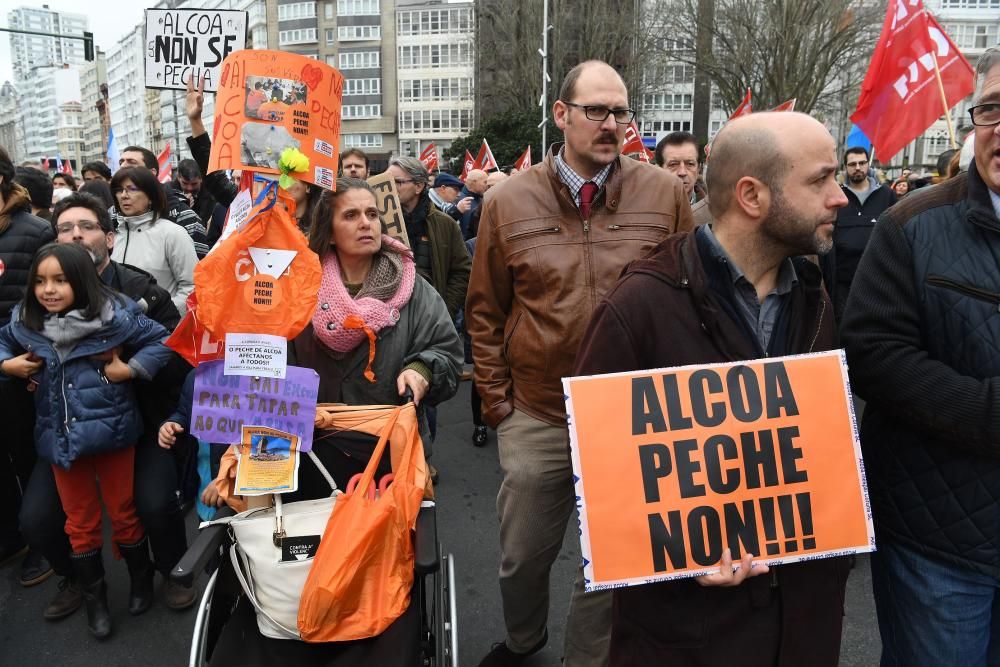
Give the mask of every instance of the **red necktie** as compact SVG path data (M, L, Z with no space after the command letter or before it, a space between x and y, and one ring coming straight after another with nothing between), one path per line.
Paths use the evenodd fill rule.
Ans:
M594 182L586 182L582 187L580 191L580 211L581 215L584 220L589 220L591 210L591 206L599 187Z

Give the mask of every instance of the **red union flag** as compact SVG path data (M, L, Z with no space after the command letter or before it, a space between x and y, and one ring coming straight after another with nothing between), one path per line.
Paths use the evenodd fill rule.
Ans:
M496 162L486 139L484 138L480 149L473 166L474 169L480 169L487 172L499 168Z
M795 105L798 98L793 98L776 106L771 111L777 112L794 111Z
M750 88L748 88L745 96L737 108L729 118L730 121L741 116L752 113L752 105L751 92Z
M639 161L650 162L650 153L643 143L636 122L633 120L626 129L622 151L623 154L628 154L639 153Z
M935 20L926 13L921 0L890 0L886 19L861 90L857 108L850 118L872 141L876 153L889 160L930 126L942 113L944 106L950 109L974 90L972 68ZM944 90L944 102L936 81L935 57Z
M527 170L531 165L531 147L529 145L512 167L511 174Z
M162 184L172 180L172 168L170 152L170 145L168 141L163 151L158 155L158 179Z
M435 143L430 143L424 148L419 157L420 160L428 171L435 171L439 169L439 164Z
M464 159L463 164L463 170L460 177L460 180L465 181L469 171L470 171L474 168L475 161L473 157L470 152L466 150Z

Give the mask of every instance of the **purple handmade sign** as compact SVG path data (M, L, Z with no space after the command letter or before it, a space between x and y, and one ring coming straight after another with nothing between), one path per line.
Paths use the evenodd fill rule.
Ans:
M192 416L192 434L205 441L219 443L239 443L243 426L265 426L300 436L300 451L311 451L319 377L313 369L288 366L285 379L231 375L224 375L224 360L201 363L196 369Z

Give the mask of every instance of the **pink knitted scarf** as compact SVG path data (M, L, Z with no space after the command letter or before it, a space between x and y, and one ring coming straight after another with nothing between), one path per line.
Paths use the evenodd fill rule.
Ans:
M344 285L336 252L327 252L322 261L322 280L319 292L319 302L312 321L314 334L321 343L332 350L343 353L353 350L367 337L370 345L368 366L365 373L369 381L375 382L371 367L375 354L376 335L385 327L395 326L400 317L400 311L408 302L412 294L416 274L414 261L405 246L388 235L381 235L382 246L391 246L404 252L394 255L402 260L402 275L395 293L385 301L364 294L386 286L368 284L371 279L382 272L377 270L376 263L392 261L386 256L375 255L372 269L356 299L352 298Z

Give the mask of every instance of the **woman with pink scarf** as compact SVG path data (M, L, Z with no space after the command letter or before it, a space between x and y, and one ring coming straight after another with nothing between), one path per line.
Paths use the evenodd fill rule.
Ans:
M422 406L441 403L456 394L463 361L463 347L441 296L417 274L411 250L382 231L374 193L365 181L343 178L337 180L336 191L324 191L312 214L309 236L309 247L320 256L323 270L322 286L312 322L289 346L289 364L314 368L320 374L319 402L359 405L400 403L409 388L417 406L426 457L431 455L431 443Z

